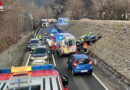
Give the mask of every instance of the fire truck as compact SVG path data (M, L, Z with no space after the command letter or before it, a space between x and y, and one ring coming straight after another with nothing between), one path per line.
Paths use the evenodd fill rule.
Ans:
M61 55L67 54L76 53L76 39L75 38L72 34L68 33L58 33L56 36L56 48L57 52Z
M2 4L2 1L0 0L0 11L4 11Z
M65 75L61 75L55 70L53 65L51 64L47 65L35 66L30 66L14 67L6 69L1 69L0 72L0 90L68 90L68 77Z

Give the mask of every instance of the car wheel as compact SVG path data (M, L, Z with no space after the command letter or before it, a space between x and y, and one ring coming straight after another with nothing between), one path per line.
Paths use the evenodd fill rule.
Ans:
M73 69L71 72L74 77L75 75L75 73Z

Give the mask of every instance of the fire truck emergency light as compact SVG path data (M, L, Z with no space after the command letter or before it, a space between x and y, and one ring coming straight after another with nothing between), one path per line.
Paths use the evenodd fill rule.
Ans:
M63 40L63 35L58 35L58 39L61 40Z
M9 73L16 73L27 72L39 70L46 70L53 69L54 68L53 64L50 64L48 65L34 66L28 66L18 67L14 67L6 69L2 69L0 70L0 74Z

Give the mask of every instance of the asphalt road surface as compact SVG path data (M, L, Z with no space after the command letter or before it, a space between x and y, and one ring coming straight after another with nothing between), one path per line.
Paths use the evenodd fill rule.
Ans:
M68 76L69 80L69 90L105 90L105 89L93 75L87 75L87 74L72 76L71 74L71 70L67 69L67 60L69 56L59 56L57 52L55 52L54 55L54 60L53 57L50 61L50 64L55 64L55 67L60 74L64 74ZM44 34L45 32L49 34L49 30L50 28L54 28L53 24L51 25L47 28L41 28L40 32L38 33L41 33L44 37Z

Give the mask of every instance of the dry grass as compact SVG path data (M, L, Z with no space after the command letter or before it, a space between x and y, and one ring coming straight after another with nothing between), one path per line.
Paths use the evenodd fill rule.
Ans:
M17 43L17 42L25 33L26 35L28 31L32 31L32 23L28 14L28 12L32 11L32 15L34 19L33 22L34 20L33 25L34 23L34 28L37 28L41 20L42 16L45 12L44 8L38 8L38 7L33 1L28 3L27 2L26 0L18 0L20 1L19 5L17 2L12 2L12 0L7 0L3 1L4 6L10 6L15 8L11 9L5 9L5 11L4 12L0 12L0 42L1 40L0 47L0 53L5 50L9 48L12 45L16 43ZM22 4L22 3L26 3L27 4Z

